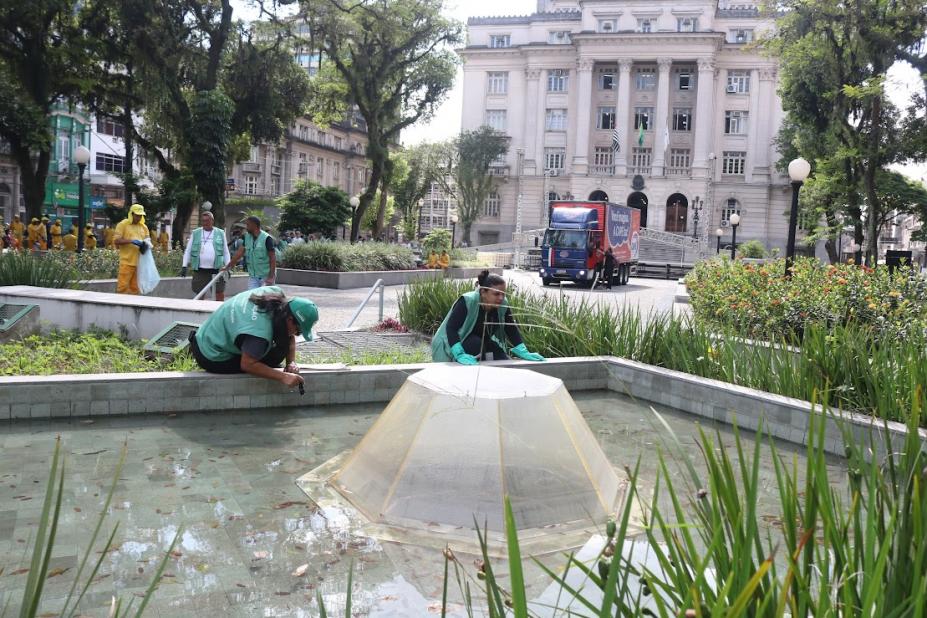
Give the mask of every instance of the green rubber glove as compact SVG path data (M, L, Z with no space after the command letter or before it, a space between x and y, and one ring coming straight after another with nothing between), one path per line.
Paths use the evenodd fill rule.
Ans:
M539 362L547 360L539 354L528 351L524 343L523 343L516 346L511 349L512 354L524 360Z
M478 364L477 358L465 352L462 345L459 341L450 349L454 360L460 364L469 366Z

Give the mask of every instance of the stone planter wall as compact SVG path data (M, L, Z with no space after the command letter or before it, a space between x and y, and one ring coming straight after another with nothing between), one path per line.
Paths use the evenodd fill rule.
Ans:
M446 271L421 269L415 270L346 272L333 272L278 268L277 273L277 283L282 284L335 289L346 289L369 288L380 278L386 286L404 285L417 281L446 277L454 279L465 278L471 278L475 280L482 268L451 268ZM501 274L502 268L490 268L491 271Z

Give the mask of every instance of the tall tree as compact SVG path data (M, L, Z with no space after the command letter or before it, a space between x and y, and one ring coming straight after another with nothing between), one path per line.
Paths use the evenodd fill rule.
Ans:
M133 33L135 71L143 73L145 120L143 130L134 132L135 141L158 161L162 173L175 180L183 170L189 170L201 198L211 201L218 224L224 223L226 171L236 138L246 132L254 142L277 143L292 119L300 113L308 91L308 76L296 65L284 34L255 36L244 24L234 22L231 0L123 0L121 16ZM178 207L173 232L178 236L186 225L193 207L193 202ZM169 150L173 154L170 160L162 154Z
M278 200L281 212L279 227L281 231L299 230L306 234L319 233L327 237L334 236L336 230L350 215L350 207L347 194L337 188L327 187L311 181L299 181L292 191Z
M390 188L393 194L396 208L400 215L403 235L408 241L416 238L419 218L421 213L421 202L428 193L432 183L438 181L442 174L441 161L441 153L446 150L446 146L441 144L424 143L404 149L395 156L395 166L393 178Z
M815 161L826 160L830 170L837 170L849 187L847 213L854 224L856 241L862 244L865 230L867 260L874 264L877 257L878 228L885 211L878 194L878 175L885 166L906 157L903 113L892 106L885 95L885 73L892 64L918 46L927 27L927 11L920 0L855 0L851 2L834 2L830 0L784 0L775 35L767 44L780 58L782 77L781 91L784 108L788 114L787 130L807 137L797 151Z
M508 151L509 138L505 134L498 132L487 126L482 126L475 130L462 132L456 140L448 161L448 176L453 179L453 183L445 183L444 190L457 198L459 220L463 229L462 241L469 245L471 228L480 215L486 200L500 179L490 174L490 165Z
M443 16L444 0L352 0L349 4L339 0L300 0L304 17L312 34L311 44L318 46L324 56L321 69L313 80L312 113L317 121L324 123L342 119L355 106L365 120L368 137L367 156L372 169L352 220L351 240L356 240L365 211L370 207L385 175L390 176L389 148L398 142L402 130L431 115L453 85L457 59L449 47L461 41L461 24Z
M9 144L10 152L20 169L21 185L28 217L40 216L45 194L45 189L54 138L49 126L49 118L56 103L80 103L95 81L99 57L98 41L89 25L98 21L99 6L76 0L29 0L24 2L6 2L0 12L0 105L0 137Z

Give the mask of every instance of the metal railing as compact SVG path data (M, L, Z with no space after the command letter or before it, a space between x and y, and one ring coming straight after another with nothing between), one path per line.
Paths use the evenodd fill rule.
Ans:
M344 328L345 330L351 328L354 323L369 301L375 292L379 290L379 321L383 321L384 311L384 285L382 279L378 279L369 290L365 298L358 306L349 322L348 322Z
M595 176L615 176L615 165L591 165L591 174Z
M226 277L230 278L231 276L228 271L220 271L217 275L213 277L211 281L198 293L194 296L193 300L199 300L203 298L215 285L221 277Z

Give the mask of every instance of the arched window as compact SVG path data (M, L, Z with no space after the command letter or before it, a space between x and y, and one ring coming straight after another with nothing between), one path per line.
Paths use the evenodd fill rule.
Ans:
M730 220L730 216L736 212L739 216L741 213L741 209L738 200L735 198L729 198L726 202L724 209L723 208L721 218L722 224L728 224Z

